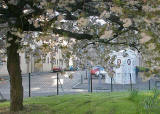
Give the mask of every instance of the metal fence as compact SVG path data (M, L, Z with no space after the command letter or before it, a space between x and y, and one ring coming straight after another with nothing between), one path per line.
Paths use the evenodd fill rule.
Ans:
M28 97L41 96L61 95L66 94L72 94L84 92L87 92L87 90L77 89L73 89L76 85L80 84L81 81L80 80L82 79L80 73L76 72L66 72L65 74L61 73L57 73L48 72L44 73L30 73L23 75L22 76L22 81L24 92L24 98ZM1 81L0 82L0 96L2 93L2 96L6 99L10 99L10 87L9 76L4 76L5 80ZM1 95L0 98L1 100Z
M105 77L98 76L98 77L91 75L90 74L88 71L76 71L74 72L66 72L65 74L61 73L48 73L50 72L44 73L32 73L26 74L22 76L23 78L24 97L44 96L58 95L69 94L81 93L96 92L104 92L123 91L129 91L134 89L141 90L150 90L154 88L156 88L160 89L160 81L154 78L151 79L146 81L142 81L141 77L139 76L136 77L136 83L131 83L133 82L131 76L130 79L130 83L128 84L114 84L114 78L110 78L110 83L106 83L105 78ZM10 87L9 78L8 76L5 80L1 81L0 82L0 97L4 97L6 99L10 99Z
M107 81L107 84L104 76L104 78L99 76L91 75L88 73L85 74L87 75L83 74L83 82L76 86L73 88L86 89L89 91L87 92L105 92L122 91L129 91L134 89L139 90L150 90L154 88L160 89L160 81L159 79L154 77L148 80L143 80L141 76L137 76L134 78L137 78L133 80L131 75L128 75L129 83L127 84L115 84L114 81L115 83L115 79L114 77L109 79L110 80L109 84Z

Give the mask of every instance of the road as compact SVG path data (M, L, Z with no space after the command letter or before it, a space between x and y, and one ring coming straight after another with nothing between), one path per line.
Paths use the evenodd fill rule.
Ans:
M55 73L51 73L48 72L44 73L35 73L31 74L31 96L45 96L56 95L57 89L57 74ZM87 90L81 89L72 89L72 87L78 83L79 83L81 74L82 72L80 71L76 71L78 72L67 72L64 74L63 75L59 74L59 94L72 94L76 93L87 92ZM9 77L4 77L7 79L3 81L0 81L0 91L4 97L6 99L10 99L10 90ZM29 96L29 80L28 75L23 75L23 80L24 96L25 98ZM68 76L72 74L73 74L73 78L71 80Z

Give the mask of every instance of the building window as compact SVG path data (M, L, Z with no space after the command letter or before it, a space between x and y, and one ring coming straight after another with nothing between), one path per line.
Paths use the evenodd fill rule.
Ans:
M58 58L57 60L57 66L58 64Z
M48 63L50 63L50 60L48 56Z
M3 63L0 59L0 66L3 66Z
M55 59L51 62L55 65L56 65L56 61Z
M45 63L46 63L46 57L42 57L42 62Z

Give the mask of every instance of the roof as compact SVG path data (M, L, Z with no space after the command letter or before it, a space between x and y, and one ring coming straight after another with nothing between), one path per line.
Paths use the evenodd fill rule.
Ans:
M138 56L138 52L130 49L128 48L126 49L125 49L118 51L119 52L114 51L109 55L111 56L116 55L118 57L124 57L124 54L128 54L127 58L128 57L131 57Z

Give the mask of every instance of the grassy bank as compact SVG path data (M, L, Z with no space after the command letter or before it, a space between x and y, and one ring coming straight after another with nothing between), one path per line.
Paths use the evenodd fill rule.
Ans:
M23 114L136 114L140 113L139 111L140 105L140 101L150 94L150 92L142 92L137 95L134 94L136 93L122 92L115 92L111 93L101 93L85 94L69 95L59 96L39 97L32 98L28 98L24 100L24 104L25 108L24 111L20 112L20 114L22 113ZM9 102L5 102L0 104L0 113L8 112Z

